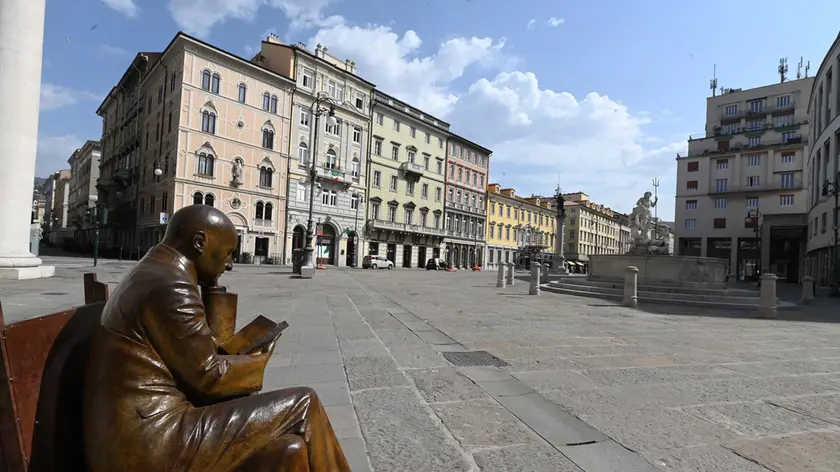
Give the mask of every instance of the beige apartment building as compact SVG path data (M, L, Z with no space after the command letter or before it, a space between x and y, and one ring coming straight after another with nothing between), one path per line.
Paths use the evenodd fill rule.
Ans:
M53 244L59 244L68 234L67 226L71 223L68 216L70 198L64 193L70 191L70 186L64 184L71 179L71 169L62 169L48 176L42 185L43 193L43 200L40 208L43 213L39 220L42 224L43 238ZM37 198L33 198L33 206L37 200Z
M682 255L716 257L730 260L730 273L740 279L751 279L759 272L771 272L788 281L797 282L803 273L808 209L807 191L808 177L803 171L808 153L809 126L807 104L814 78L806 78L750 89L724 89L723 94L707 98L705 136L689 139L688 155L678 157L675 222L676 253Z
M603 254L625 254L624 246L629 248L627 239L622 240L620 214L605 206L591 201L588 195L583 192L564 194L566 211L566 220L564 232L564 257L572 263L570 270L580 272L588 266L590 255ZM627 227L625 238L629 237L629 227Z
M814 79L814 86L808 98L808 116L812 125L808 137L811 144L807 159L807 173L810 184L807 197L808 219L807 254L807 274L814 277L818 285L828 285L832 279L831 274L833 263L837 263L840 254L835 254L835 229L838 224L838 209L831 191L837 191L840 183L840 121L840 63L840 35L838 35L822 62Z
M69 219L74 229L73 238L76 244L86 247L94 241L94 227L88 216L88 209L96 206L98 201L98 194L96 186L99 175L99 169L101 154L101 145L99 141L93 141L89 140L80 148L75 151L68 160L71 168L69 187Z
M224 211L238 228L239 243L235 256L241 260L256 258L267 262L282 261L286 199L285 164L288 157L291 98L294 83L287 78L180 32L162 53L141 53L100 108L99 113L103 118L103 151L100 187L104 188L109 207L136 209L133 225L125 219L109 218L109 226L118 232L111 236L111 244L137 246L141 253L162 240L168 216L184 206L194 204L211 205Z

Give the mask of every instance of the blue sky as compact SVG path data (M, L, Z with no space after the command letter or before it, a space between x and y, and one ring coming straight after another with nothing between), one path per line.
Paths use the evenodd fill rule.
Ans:
M810 63L812 76L837 33L839 6L826 1L674 2L659 0L640 2L593 0L587 2L472 0L47 0L41 115L37 176L65 167L70 153L87 139L99 139L102 125L94 110L127 67L136 51L161 51L180 29L243 57L253 52L270 31L288 41L326 44L333 54L357 61L360 74L392 93L451 122L453 131L495 150L490 178L524 195L553 192L559 178L563 191L585 191L595 201L626 212L657 176L660 180L660 217L673 218L676 153L685 150L687 135L704 131L705 99L715 63L720 86L746 88L776 82L779 57L788 57L791 78L801 55Z

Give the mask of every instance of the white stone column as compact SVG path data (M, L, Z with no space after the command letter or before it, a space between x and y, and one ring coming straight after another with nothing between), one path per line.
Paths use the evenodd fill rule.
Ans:
M635 307L638 305L637 284L637 278L639 270L637 267L631 266L627 266L625 270L625 274L624 291L622 303L623 306L631 307Z
M508 262L507 265L507 285L514 286L515 284L514 280L515 270L515 264L512 262Z
M41 266L41 261L29 251L31 213L37 148L45 9L45 0L1 0L0 5L0 203L0 279L30 279L54 275L54 267Z
M776 286L777 276L772 273L765 273L761 275L761 281L759 307L758 318L772 319L777 317L777 301Z
M529 295L540 295L540 286L541 264L536 262L531 262L531 273L529 291Z
M802 297L800 303L803 304L809 304L813 302L814 296L814 278L809 276L805 276L802 280Z
M499 263L498 266L497 280L496 287L500 288L504 288L506 285L505 274L505 270L506 264L502 263Z

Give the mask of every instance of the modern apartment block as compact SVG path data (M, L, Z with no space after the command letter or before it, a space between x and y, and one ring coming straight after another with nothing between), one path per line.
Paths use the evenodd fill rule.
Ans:
M429 258L441 257L441 247L446 233L444 227L444 198L446 163L446 146L449 124L389 95L375 90L372 105L373 124L368 159L368 200L366 204L367 223L366 228L369 241L369 254L383 255L393 262L395 267L424 267Z
M96 186L99 175L99 169L101 154L101 145L99 141L93 141L89 140L80 148L75 151L68 160L70 166L69 199L69 219L74 229L73 237L76 244L86 247L94 242L94 226L88 216L88 209L96 206L98 201L98 194Z
M314 242L316 263L343 266L357 266L367 248L361 230L364 223L365 179L365 162L369 144L370 122L370 102L374 85L355 74L355 62L330 56L327 47L318 44L313 52L302 44L290 45L281 42L274 34L262 42L261 52L251 61L291 80L295 87L291 109L292 119L290 160L288 166L289 190L286 249L286 261L291 263L291 250L305 247L310 195L314 195L313 216L315 229ZM315 109L333 107L337 125L329 126L326 112L317 119ZM311 192L313 166L315 170L315 192Z
M286 191L284 165L288 156L291 97L294 83L285 77L180 32L161 54L141 53L97 112L103 117L103 151L99 188L105 190L104 200L111 208L109 225L117 233L111 243L142 251L161 241L169 215L186 205L203 204L221 208L238 228L239 242L235 256L249 255L243 259L261 258L279 262L283 251ZM121 214L123 203L128 215Z
M576 272L589 264L589 255L604 254L624 254L629 241L622 239L622 229L620 214L605 206L591 201L588 195L582 192L563 194L565 200L566 214L564 233L564 255L567 260L574 263L570 269ZM626 237L630 236L628 227Z
M678 157L675 222L676 252L681 255L715 257L730 260L730 273L742 279L754 277L758 271L776 273L780 278L797 283L803 271L808 217L807 176L804 171L808 150L809 125L807 107L814 79L806 78L750 89L725 89L723 94L707 98L705 136L689 140L688 155Z
M446 163L447 168L445 203L446 236L444 240L447 265L451 267L466 268L484 264L482 255L485 244L486 202L487 179L492 151L455 134L450 134L448 142Z
M487 267L498 267L499 262L513 262L519 265L527 265L531 259L542 259L548 255L553 255L555 250L556 222L556 210L553 206L553 198L536 196L528 197L517 196L514 188L501 188L501 184L493 183L488 186L487 193L488 202L487 247Z
M828 285L832 279L831 274L833 264L837 263L840 255L835 253L835 228L838 224L838 211L831 190L837 191L840 183L840 115L840 46L840 35L838 35L822 62L814 79L814 86L808 98L808 114L811 124L809 136L810 147L806 171L810 184L807 197L808 221L807 254L807 275L814 277L817 285Z

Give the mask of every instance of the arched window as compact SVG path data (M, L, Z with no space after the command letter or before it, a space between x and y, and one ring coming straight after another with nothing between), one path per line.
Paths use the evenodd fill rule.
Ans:
M263 219L264 211L264 206L263 202L257 202L255 206L255 218L259 220Z
M211 89L212 93L217 94L219 94L221 77L218 73L213 73L212 76L211 85Z
M202 70L201 84L201 88L206 91L209 91L211 87L211 72L208 70L204 70L203 72Z
M265 92L263 95L263 110L265 111L269 111L270 109L270 101L271 97L269 93Z
M273 149L274 139L275 135L273 130L269 128L264 128L262 131L262 147L266 149Z
M204 202L204 195L200 192L196 191L193 195L193 204L203 204Z
M267 221L271 221L272 219L273 208L273 204L269 202L268 202L266 203L265 203L263 219Z
M337 169L337 157L336 153L333 149L329 149L326 154L326 159L323 166L327 169Z
M198 154L198 164L197 173L203 176L212 177L214 174L214 170L215 158L212 154L208 152L203 151Z
M309 161L309 152L308 147L306 143L300 142L298 149L298 157L300 165L308 165Z
M244 83L240 83L238 87L238 98L239 102L244 103L246 102L247 94L247 87Z
M212 194L206 194L204 198L204 204L213 207L215 202L215 196Z
M201 131L207 133L211 134L215 134L216 122L216 115L212 112L207 110L201 111Z
M270 99L270 111L275 114L277 113L278 105L278 98L276 95L272 95Z
M259 186L264 187L271 188L273 183L273 170L267 166L261 166L259 170L260 170L259 181Z

